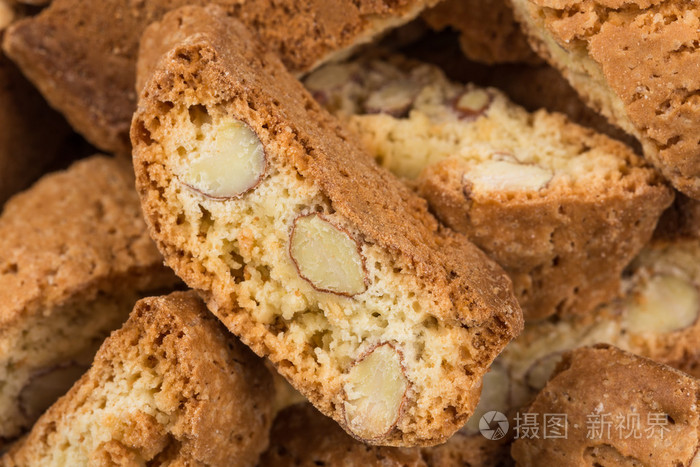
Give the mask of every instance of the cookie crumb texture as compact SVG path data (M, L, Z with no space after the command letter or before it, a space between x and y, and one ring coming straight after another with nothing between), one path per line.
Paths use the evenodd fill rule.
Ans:
M536 50L562 72L592 108L602 113L614 123L641 141L646 155L680 191L695 199L700 198L700 132L700 48L700 11L696 2L679 0L646 1L638 0L618 4L593 0L554 3L541 0L513 0L517 19L522 22Z
M463 425L476 404L482 375L493 359L522 326L522 317L505 273L463 237L447 230L440 230L422 200L370 160L331 116L321 109L275 57L265 53L240 24L213 16L202 22L199 31L169 52L141 97L132 130L138 187L151 232L169 265L192 287L201 290L215 314L257 354L268 356L280 372L322 412L333 418L353 435L375 445L419 445L440 443ZM182 180L202 160L218 161L212 150L222 130L236 121L254 133L265 156L265 173L255 188L235 198L215 199L191 188ZM377 395L378 385L387 391Z
M225 466L235 459L236 465L253 466L266 446L272 420L273 382L263 362L238 341L211 315L194 292L177 292L167 296L143 299L137 303L128 321L105 341L96 356L91 368L72 389L42 416L27 436L14 445L1 460L4 466L53 465L196 465Z
M104 156L94 156L76 163L67 170L45 176L30 189L12 198L5 206L0 221L0 382L0 438L11 439L21 434L52 403L69 388L88 367L101 342L125 321L135 302L147 294L172 290L180 281L163 263L162 257L149 237L133 185L134 179L130 164Z
M369 57L342 64L330 64L309 75L304 82L315 98L329 110L340 117L380 164L405 180L426 198L434 213L450 227L465 234L509 273L526 319L533 320L553 315L585 314L616 295L622 270L650 238L661 213L673 201L673 193L659 174L625 145L568 121L563 115L540 110L530 114L495 89L449 82L439 68L393 55L377 59Z
M547 465L630 465L687 466L693 463L700 440L700 417L698 413L700 389L698 380L671 368L610 346L601 345L579 349L565 355L552 378L526 411L541 420L544 414L566 414L567 437L558 439L518 439L514 443L511 451L517 466L523 467ZM596 420L595 415L607 414L608 420L623 420L632 427L630 412L638 415L639 424L635 426L639 436L629 436L612 426L608 437L605 428L601 436L591 435L589 419ZM634 381L634 386L630 388L630 381Z

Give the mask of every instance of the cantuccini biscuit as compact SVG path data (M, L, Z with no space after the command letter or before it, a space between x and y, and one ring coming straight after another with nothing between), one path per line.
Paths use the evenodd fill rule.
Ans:
M29 434L15 445L0 461L4 466L59 465L166 465L255 466L260 453L266 448L272 417L273 383L262 361L236 339L210 314L194 292L177 292L168 296L140 299L124 326L113 333L100 348L89 371L37 421Z
M201 292L213 312L257 354L267 356L282 374L319 409L357 437L373 444L420 445L440 443L465 423L476 402L482 374L504 345L521 330L522 316L505 273L462 236L439 226L420 199L389 173L379 168L332 116L322 109L274 56L267 53L238 22L211 14L194 34L168 52L142 94L132 128L137 185L150 231L168 263L187 284Z
M74 128L99 148L110 152L129 153L128 128L136 106L135 71L139 39L143 31L151 22L159 20L167 11L184 5L216 3L226 8L226 13L239 18L257 32L266 46L279 54L292 72L302 73L333 57L338 56L358 44L367 42L385 30L407 22L437 0L361 1L343 0L286 1L220 0L213 2L202 0L152 0L135 2L131 0L102 0L98 9L88 0L55 0L37 16L20 21L9 30L4 46L9 55L55 108L65 115Z
M517 19L521 21L536 50L563 73L588 104L624 130L638 138L643 146L645 154L680 191L695 199L700 198L700 73L700 9L695 1L672 0L615 2L604 2L597 0L578 0L563 2L553 2L542 0L513 0Z
M540 63L541 59L530 47L526 38L515 19L511 8L507 0L491 0L487 2L480 0L446 0L432 8L425 11L421 16L431 28L438 31L448 28L458 31L460 46L465 56L472 60L488 64L509 63L515 62L522 63Z
M174 287L179 282L173 273L163 266L163 259L148 235L142 216L130 165L102 156L96 156L76 163L66 171L47 175L27 191L17 195L8 202L0 219L0 382L0 439L10 439L19 435L57 398L70 388L89 365L95 352L105 337L124 322L137 299L148 293Z
M443 223L468 236L510 274L526 319L539 319L555 314L585 314L614 296L619 288L619 274L649 239L661 213L673 200L673 193L657 172L623 144L569 122L564 116L540 111L531 114L513 104L496 89L450 83L439 69L395 56L384 59L361 59L347 64L331 64L306 77L305 84L320 103L342 118L380 164L414 185Z
M512 454L517 466L572 465L688 466L696 462L700 440L700 419L698 412L700 401L700 386L698 380L672 368L610 346L602 345L583 348L565 354L554 375L526 411L541 424L546 414L561 414L558 433L562 436L552 436L551 424L549 437L522 436L513 443Z

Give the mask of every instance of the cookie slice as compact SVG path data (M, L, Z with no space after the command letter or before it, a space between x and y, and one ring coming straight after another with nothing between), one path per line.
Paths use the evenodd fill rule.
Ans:
M528 415L543 425L546 414L566 417L561 424L559 433L567 433L561 436L552 436L546 437L541 429L539 438L524 436L514 442L512 454L518 466L565 465L651 465L655 466L690 465L695 462L700 441L700 417L697 410L700 399L700 385L698 380L672 368L609 346L602 345L575 350L565 355L554 375L527 410Z
M452 83L435 67L394 56L386 59L363 59L345 64L333 64L318 70L305 79L306 86L323 105L346 121L351 131L360 138L379 163L415 186L442 222L468 237L508 271L527 320L541 319L551 315L584 314L616 295L621 271L649 239L661 213L671 202L674 194L655 171L623 144L569 122L564 116L540 111L529 114L494 89Z
M163 260L147 233L135 191L132 169L128 164L102 156L96 156L76 163L66 171L47 175L30 189L16 196L7 203L0 219L0 382L0 441L17 437L50 405L72 385L88 367L96 350L104 339L124 322L137 299L155 291L172 289L179 282L173 273L163 266Z
M697 3L680 0L666 0L651 2L633 2L620 8L587 0L579 0L555 4L541 0L514 0L516 19L521 21L535 48L541 55L560 70L588 104L618 126L639 139L643 146L646 157L669 179L678 190L695 199L700 199L700 159L698 149L700 138L697 128L700 124L700 50L697 45L700 38L700 10Z
M404 0L397 2L366 0L309 1L289 0L279 2L244 0L153 0L137 2L130 0L102 0L97 10L92 2L80 0L55 0L38 16L20 21L9 30L4 46L7 53L38 88L50 103L64 115L75 129L93 144L105 151L130 154L128 128L136 106L135 71L139 39L145 28L171 10L189 4L207 5L214 2L227 10L221 13L235 16L257 31L262 41L272 50L278 53L292 72L302 73L333 57L344 54L355 45L367 42L385 30L403 24L416 16L426 7L435 4L438 0Z
M127 322L104 342L88 372L40 418L29 434L15 445L0 461L4 466L49 465L194 465L229 466L235 459L235 465L253 466L266 446L272 418L273 386L269 372L257 357L225 330L193 292L177 292L167 296L143 299L137 303Z
M150 231L169 264L188 285L202 292L211 310L257 354L267 356L282 374L323 413L333 418L354 436L374 444L397 445L435 444L444 440L464 423L476 404L481 377L500 350L521 329L522 317L506 274L463 236L439 227L421 200L390 174L375 165L338 123L314 101L277 58L267 53L238 22L210 15L193 34L168 53L142 94L132 128L137 185Z
M439 31L449 28L458 32L460 47L465 56L472 60L486 64L513 63L540 63L541 59L531 48L526 38L515 19L511 8L507 0L493 0L486 2L479 0L447 0L426 11L420 16L434 30Z

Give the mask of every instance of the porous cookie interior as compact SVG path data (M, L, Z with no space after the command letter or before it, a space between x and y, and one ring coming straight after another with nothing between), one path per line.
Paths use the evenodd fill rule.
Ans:
M385 60L367 60L348 63L327 65L306 78L305 85L324 106L347 120L350 129L359 136L380 163L396 174L409 179L417 179L425 168L447 159L455 159L474 171L466 175L475 182L476 191L515 191L536 192L546 187L586 187L609 184L627 174L629 161L611 144L602 145L560 116L541 111L531 114L511 103L500 91L451 83L437 67L424 64L408 65L398 57Z
M57 397L61 395L87 370L98 347L107 336L125 320L138 297L134 293L115 296L100 293L91 299L82 296L54 308L43 313L36 313L22 320L21 325L6 327L0 336L0 424L2 437L11 438L20 434L22 429L28 427ZM38 405L27 398L37 396L36 390L47 390L44 396ZM43 388L32 388L33 384L43 383Z
M177 220L178 247L194 256L194 261L214 279L213 288L229 290L233 301L250 319L234 329L245 341L259 352L268 353L281 372L327 413L342 411L346 391L351 390L346 375L357 361L383 344L389 344L398 352L408 387L397 428L429 439L439 427L431 413L445 410L443 398L447 386L462 388L454 399L461 412L473 408L473 390L484 370L474 364L456 368L452 362L472 362L477 352L471 343L475 332L458 325L439 321L428 313L435 305L412 271L397 263L387 251L365 240L339 215L317 185L302 177L288 163L284 153L290 149L259 131L267 159L265 175L253 189L239 196L228 199L213 199L182 182L194 162L204 157L216 138L218 130L237 118L228 106L169 103L155 120L147 124L151 146L164 166L154 163L148 170L167 179L161 195L167 202L168 216ZM352 295L321 291L301 275L290 254L290 237L297 220L314 213L350 237L359 249L366 278L366 289ZM230 326L237 318L220 308L214 311ZM263 327L269 335L256 337L252 331L250 321ZM328 252L318 251L320 257Z

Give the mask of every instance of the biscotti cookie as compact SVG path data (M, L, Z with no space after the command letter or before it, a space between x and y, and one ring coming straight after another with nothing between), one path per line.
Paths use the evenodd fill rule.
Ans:
M143 299L137 303L127 322L107 339L99 350L89 371L39 419L29 434L14 446L0 461L5 466L66 465L165 465L254 466L267 444L272 417L273 384L269 373L261 360L232 336L208 311L194 292L177 292L168 296Z
M304 82L319 102L344 119L381 165L415 185L437 216L450 227L465 234L509 272L526 319L538 319L555 314L585 314L618 293L620 272L649 239L661 213L671 202L674 194L655 171L623 144L567 121L564 116L540 111L530 114L510 102L499 91L450 83L437 68L393 56L383 60L371 59L329 65L309 75Z
M76 130L97 147L110 152L129 153L128 128L136 106L135 71L139 39L143 31L151 22L159 20L167 11L184 5L216 3L226 8L226 13L239 18L256 31L268 47L279 54L292 72L302 73L358 44L367 42L385 30L407 22L438 0L401 0L397 2L366 0L338 0L333 2L289 0L283 2L244 0L153 0L138 2L130 0L102 0L98 9L93 2L81 0L55 0L38 16L20 21L9 30L4 46L8 54L38 88L50 103L64 115Z
M124 322L137 299L151 292L172 288L178 281L174 274L163 266L162 258L149 237L141 214L130 165L100 156L96 156L76 163L66 171L47 175L30 189L12 198L6 205L0 220L0 382L0 440L17 437L57 398L64 393L89 365L96 350L107 335Z
M700 90L700 11L697 2L680 0L636 1L618 7L592 0L579 0L555 3L542 0L513 0L517 19L522 22L536 50L563 73L588 104L618 126L639 139L643 146L645 154L680 191L695 199L700 199L700 159L699 144L700 106L697 101Z
M579 349L565 355L554 375L527 410L531 418L543 424L547 416L558 415L557 436L552 436L552 427L547 438L541 430L537 438L528 432L513 443L512 453L517 465L521 467L550 465L651 466L689 466L695 462L700 440L700 418L697 411L700 401L700 386L698 380L672 368L609 346L602 345Z
M509 63L515 62L524 63L538 63L542 61L530 47L526 38L515 19L511 8L506 0L493 0L486 2L479 0L447 0L426 11L420 16L432 29L439 31L448 28L458 31L460 46L465 56L472 60L488 64Z
M420 199L389 173L379 168L332 116L321 108L275 57L265 52L239 22L213 15L202 21L198 31L167 54L141 96L131 131L138 187L149 228L167 262L188 285L200 291L215 314L260 355L267 356L282 374L323 413L333 418L354 436L375 444L396 445L434 444L443 441L465 423L476 402L482 376L495 356L522 327L522 317L506 274L464 237L439 226Z

